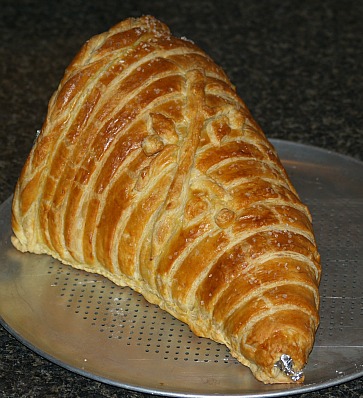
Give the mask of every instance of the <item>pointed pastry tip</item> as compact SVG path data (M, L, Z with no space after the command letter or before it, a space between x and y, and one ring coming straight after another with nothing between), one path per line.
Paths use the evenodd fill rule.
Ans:
M274 366L279 368L282 371L295 382L299 381L304 375L303 371L302 370L298 371L294 370L294 363L292 359L289 355L283 354L282 354L280 358L275 364Z

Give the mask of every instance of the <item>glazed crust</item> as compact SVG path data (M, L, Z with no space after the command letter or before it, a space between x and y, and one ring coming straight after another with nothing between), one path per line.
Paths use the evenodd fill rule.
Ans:
M282 354L290 355L298 369L302 369L312 348L318 323L320 264L308 209L302 204L277 155L223 71L205 53L189 40L173 37L164 24L149 15L136 19L128 19L88 41L67 69L58 89L51 98L45 122L20 176L13 200L13 244L23 252L46 253L73 267L101 274L121 286L127 285L187 324L197 334L225 344L240 362L250 367L256 378L266 383L291 382L291 378L274 366Z

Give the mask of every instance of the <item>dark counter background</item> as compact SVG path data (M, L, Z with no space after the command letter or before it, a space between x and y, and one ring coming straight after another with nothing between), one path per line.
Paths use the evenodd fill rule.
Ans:
M0 203L10 196L34 138L46 114L47 102L61 79L64 69L87 39L127 17L151 14L168 24L175 35L190 38L213 57L225 70L267 136L315 145L363 160L363 1L284 1L280 0L240 1L173 0L155 1L138 0L134 1L117 0L89 1L76 0L62 1L0 0ZM0 397L144 397L141 393L132 392L97 382L72 373L40 357L25 347L0 327ZM296 396L300 398L363 397L363 377L338 386Z

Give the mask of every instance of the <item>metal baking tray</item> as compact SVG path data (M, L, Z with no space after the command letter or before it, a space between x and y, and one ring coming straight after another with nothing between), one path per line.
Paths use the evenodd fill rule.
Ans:
M186 397L238 396L243 397L275 397L313 391L345 382L363 375L363 163L348 157L306 145L277 140L272 140L302 200L308 205L313 216L316 235L322 259L323 275L321 286L321 324L317 333L315 345L305 370L306 380L303 385L265 385L255 380L248 369L232 358L225 347L207 339L196 337L187 326L155 306L148 303L139 295L127 288L121 288L102 277L73 269L45 255L22 254L14 249L10 243L11 229L10 221L11 197L0 206L0 313L2 325L23 343L40 355L71 371L105 383L136 391L167 396Z

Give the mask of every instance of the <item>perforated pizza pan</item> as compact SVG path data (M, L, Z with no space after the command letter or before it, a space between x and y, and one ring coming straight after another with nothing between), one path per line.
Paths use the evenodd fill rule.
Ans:
M274 144L298 192L311 211L320 252L322 256L323 276L321 287L321 323L306 371L306 382L301 385L264 385L255 380L248 369L232 358L225 347L209 340L196 337L187 326L145 300L130 289L117 287L105 278L73 269L49 257L19 253L11 245L10 198L0 207L0 313L2 325L22 342L37 353L70 370L96 380L132 390L169 396L232 396L253 397L289 395L311 391L341 383L363 375L363 241L363 163L318 148L275 140Z

